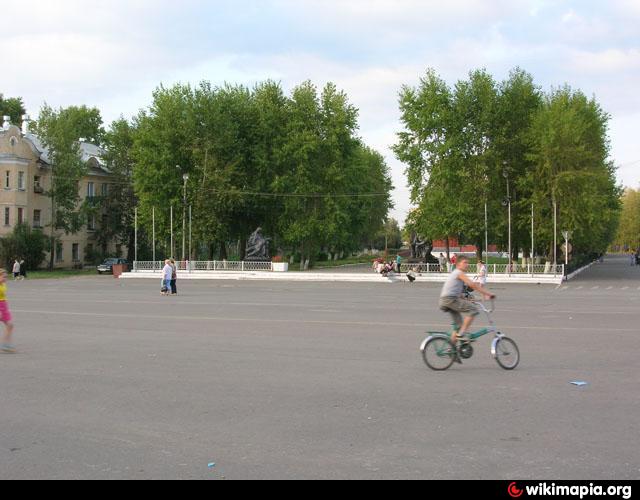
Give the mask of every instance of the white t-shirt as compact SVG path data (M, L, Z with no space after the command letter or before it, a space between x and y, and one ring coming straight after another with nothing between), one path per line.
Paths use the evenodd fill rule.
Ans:
M173 267L170 265L168 264L164 266L163 271L163 275L165 280L171 280L173 275Z
M476 277L475 276L475 281L483 285L483 286L487 284L488 271L486 265L483 264L478 267L478 271Z

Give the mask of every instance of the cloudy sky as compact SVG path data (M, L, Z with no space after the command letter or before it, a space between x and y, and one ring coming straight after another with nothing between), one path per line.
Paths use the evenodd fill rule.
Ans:
M57 107L80 103L100 108L106 122L121 116L129 117L150 104L152 90L161 83L212 81L250 84L268 78L280 81L287 90L309 78L320 86L331 80L347 92L360 111L361 134L367 143L385 155L396 183L394 216L403 221L410 203L402 166L388 149L400 129L397 95L402 84L415 85L429 66L451 83L466 76L471 69L485 68L501 81L515 65L529 71L544 90L567 83L595 97L611 115L612 157L619 166L620 182L637 188L640 184L640 0L208 0L108 0L23 0L2 5L0 94L23 97L30 113L36 117L43 101Z

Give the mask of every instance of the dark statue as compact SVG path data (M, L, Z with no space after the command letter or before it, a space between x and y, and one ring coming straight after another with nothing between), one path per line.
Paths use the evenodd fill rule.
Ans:
M262 235L262 228L258 228L249 238L247 242L245 260L249 262L268 262L271 260L270 251L270 239L266 238Z
M411 241L411 261L415 263L432 263L438 261L432 256L433 248L433 244L432 240L422 239L417 233L413 233Z

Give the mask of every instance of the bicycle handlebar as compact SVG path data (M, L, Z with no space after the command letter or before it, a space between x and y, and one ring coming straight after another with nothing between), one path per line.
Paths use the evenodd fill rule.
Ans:
M489 314L492 314L495 310L495 300L497 299L493 298L495 299L491 299L491 309L487 309L483 303L476 300L472 301L474 302L482 307L483 311Z

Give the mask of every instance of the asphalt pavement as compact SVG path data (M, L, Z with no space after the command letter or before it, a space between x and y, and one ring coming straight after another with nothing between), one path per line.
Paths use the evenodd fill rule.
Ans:
M495 319L501 330L519 343L523 362L515 372L502 371L490 356L490 339L476 345L476 357L441 374L425 367L418 349L428 330L446 329L450 320L436 308L441 285L427 283L405 284L225 282L183 282L178 297L160 297L159 283L103 277L9 283L9 299L16 326L15 338L20 354L0 356L0 479L503 479L627 480L640 478L640 346L639 342L640 268L630 267L627 259L609 258L566 285L494 285L499 297ZM577 380L589 382L582 389L569 383Z

